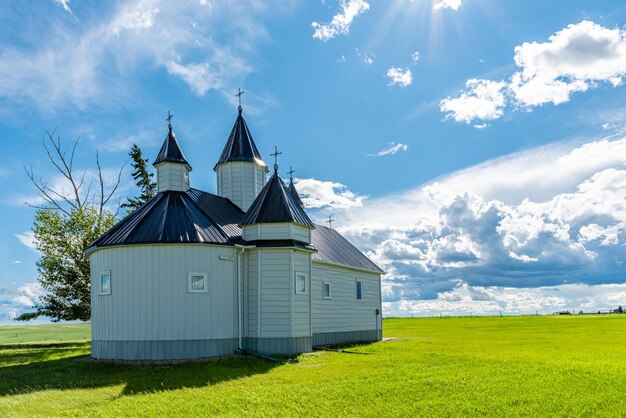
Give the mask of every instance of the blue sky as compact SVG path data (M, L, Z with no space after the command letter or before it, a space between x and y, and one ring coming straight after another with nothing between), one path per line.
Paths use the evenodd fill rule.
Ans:
M369 0L118 1L37 1L36 5L11 0L0 4L0 207L0 322L25 310L40 291L35 284L37 255L28 245L33 212L24 202L38 203L22 167L31 165L38 175L62 187L45 158L41 144L44 129L54 129L67 143L81 137L77 158L81 167L94 170L96 149L111 180L134 142L153 160L166 133L166 111L174 113L174 130L193 168L192 186L215 193L213 166L236 117L235 91L242 87L245 113L254 137L267 162L275 144L284 152L279 161L283 175L292 165L310 215L319 222L331 214L337 227L387 270L383 286L387 314L433 314L550 312L561 309L603 309L626 303L626 166L626 98L623 85L626 74L626 6L621 1ZM128 169L119 196L134 192Z

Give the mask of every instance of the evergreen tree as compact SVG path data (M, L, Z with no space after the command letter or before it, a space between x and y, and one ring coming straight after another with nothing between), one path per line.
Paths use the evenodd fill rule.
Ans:
M129 154L133 162L131 164L134 170L132 176L136 183L136 184L140 191L140 195L135 198L128 198L126 203L122 204L122 208L128 208L128 212L132 212L154 197L156 193L157 187L156 183L152 179L154 175L153 173L148 173L147 168L148 159L144 159L140 148L134 143Z

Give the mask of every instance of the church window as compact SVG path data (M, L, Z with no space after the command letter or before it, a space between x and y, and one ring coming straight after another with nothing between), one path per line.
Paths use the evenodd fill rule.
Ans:
M307 293L306 288L307 290L307 275L303 273L296 273L295 280L295 293L298 294L305 294Z
M326 299L331 299L331 284L328 282L323 282L322 287L323 298Z
M188 289L190 293L207 293L207 273L200 273L192 272L194 273L189 273L188 280L189 281L188 285Z
M362 283L362 282L357 280L356 283L356 300L358 301L363 300Z
M110 295L111 293L111 275L110 271L105 271L107 272L102 272L100 275L100 294L103 295Z

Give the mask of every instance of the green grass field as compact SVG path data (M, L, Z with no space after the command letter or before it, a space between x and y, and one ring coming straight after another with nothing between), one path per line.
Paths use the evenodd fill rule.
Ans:
M65 342L85 342L90 340L90 328L89 324L56 324L52 325L38 325L16 326L0 326L0 346L8 344L43 344Z
M2 328L0 354L0 416L172 416L210 415L237 416L247 413L262 416L478 416L626 416L626 315L592 317L515 317L387 319L384 324L384 335L398 340L352 347L361 354L318 352L300 355L296 364L278 364L250 357L238 357L173 365L112 364L86 361L90 346L83 343L66 343L58 345L6 345L8 328ZM69 328L67 332L77 338L88 333ZM58 325L48 326L50 334L61 335Z

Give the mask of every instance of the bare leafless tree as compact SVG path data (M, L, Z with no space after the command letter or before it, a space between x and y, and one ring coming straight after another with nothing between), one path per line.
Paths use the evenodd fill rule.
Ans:
M37 190L38 194L47 206L37 206L26 203L30 206L37 209L50 209L57 210L69 216L72 210L81 210L87 206L96 208L100 217L102 217L104 210L114 197L121 182L122 173L126 163L119 170L116 180L109 190L105 190L105 183L98 151L96 151L97 180L98 184L95 191L92 180L85 184L88 168L83 169L81 173L75 173L74 160L76 149L80 139L76 139L70 148L64 149L60 137L55 135L56 129L52 131L45 131L46 135L43 140L43 146L50 162L59 174L66 179L70 190L62 190L49 185L49 183L40 177L36 178L32 166L24 167L27 175ZM118 199L114 216L119 212L120 200Z

